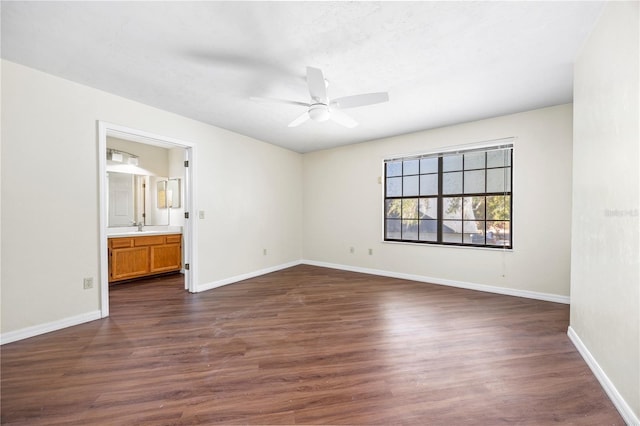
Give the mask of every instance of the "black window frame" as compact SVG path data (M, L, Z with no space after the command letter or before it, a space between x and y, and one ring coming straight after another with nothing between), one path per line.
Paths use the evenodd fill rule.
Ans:
M394 157L384 160L383 229L383 241L388 242L500 249L513 249L513 143L501 144L418 155ZM465 192L465 173L483 171L484 192ZM501 170L505 175L502 191L488 191L488 176L490 170ZM460 191L451 193L444 191L445 174L460 173ZM421 188L422 176L437 175L437 194L422 194ZM453 219L445 217L445 198L450 205L457 198L460 217ZM479 159L478 153L484 153L483 167L465 168L466 156L474 155ZM489 152L502 151L507 154L500 166L489 166ZM462 163L458 169L445 170L444 159L460 156ZM437 159L437 172L421 171L423 159ZM417 175L417 191L411 186L410 194L405 195L404 181ZM429 215L420 216L424 209L432 209L428 200L435 200L437 212L435 219ZM465 208L484 212L479 220L474 213L473 219L465 218ZM493 206L492 213L502 213L506 218L487 217L487 204L490 200ZM405 173L405 162L413 162L418 159L418 170ZM389 187L390 179L400 183L399 195L395 194L398 188L394 187L394 195L389 195ZM395 232L399 229L400 235L398 239L390 237L389 228L392 224ZM404 238L404 223L412 225L415 229L407 233L408 237ZM396 167L400 162L400 175L396 171L389 175L390 163ZM433 237L433 224L436 226L435 240L425 240L428 235ZM476 232L464 232L467 224L475 228ZM405 213L405 200L415 200L406 204L412 210ZM388 216L391 209L396 214L399 207L399 216ZM456 235L460 235L459 241L446 240ZM459 232L446 224L459 226ZM478 223L482 223L482 232L478 232ZM465 241L465 234L469 234L470 241ZM502 234L499 230L502 223Z

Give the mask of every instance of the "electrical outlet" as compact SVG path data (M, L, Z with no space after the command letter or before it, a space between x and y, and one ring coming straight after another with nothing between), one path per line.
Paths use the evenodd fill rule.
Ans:
M368 254L371 255L373 254L373 251L370 247L368 250Z
M267 255L267 250L265 247L263 250L263 255Z
M93 288L93 277L83 278L83 288L85 289L89 289Z
M354 251L354 247L350 247L349 252L353 254L355 250Z
M200 210L199 213L199 219L205 219L205 212L204 210Z

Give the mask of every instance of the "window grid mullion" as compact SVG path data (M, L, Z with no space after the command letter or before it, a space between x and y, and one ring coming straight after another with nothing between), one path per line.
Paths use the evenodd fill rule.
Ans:
M484 243L482 244L486 245L487 243L486 236L487 238L487 219L488 221L487 212L487 201L488 179L488 154L486 151L484 155L485 159L484 180L484 209L483 207L484 213L483 229Z
M400 208L400 239L402 240L404 236L403 228L404 216L404 201L403 203L404 197L404 161L402 161L401 164L401 172L400 177L401 175L400 193L402 198L400 202L401 203Z
M436 231L436 239L438 243L442 243L443 213L444 209L443 208L443 159L441 155L438 159L438 184L437 205L438 213Z
M417 216L416 220L417 226L417 240L420 241L420 207L421 185L421 163L418 159L418 181L417 202Z

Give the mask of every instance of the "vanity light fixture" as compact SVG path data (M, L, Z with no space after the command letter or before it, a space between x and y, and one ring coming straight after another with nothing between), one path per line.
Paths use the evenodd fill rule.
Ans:
M109 148L107 151L107 159L116 162L125 162L131 165L138 166L138 156L130 153ZM125 160L126 157L126 162Z
M112 161L121 162L123 161L123 156L122 154L118 152L112 151L111 154L111 159Z

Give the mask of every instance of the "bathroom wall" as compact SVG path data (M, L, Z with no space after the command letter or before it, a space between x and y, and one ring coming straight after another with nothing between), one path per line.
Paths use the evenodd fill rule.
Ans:
M137 167L127 167L127 164L118 165L111 162L107 162L107 170L127 172L165 177L169 177L169 149L157 146L129 141L107 136L107 147L137 155L139 159Z

